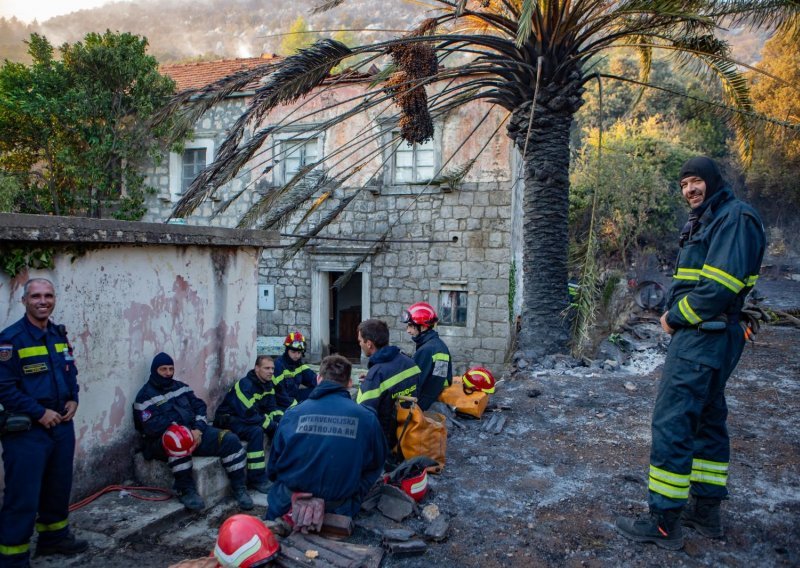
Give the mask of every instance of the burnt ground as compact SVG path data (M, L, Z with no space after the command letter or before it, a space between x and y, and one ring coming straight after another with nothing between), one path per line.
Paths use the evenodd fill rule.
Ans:
M627 541L614 531L615 516L645 512L650 435L649 423L667 340L652 323L652 340L617 371L558 363L550 370L535 366L507 375L492 398L508 421L498 435L482 432L482 422L463 419L464 429L450 428L445 472L431 478L432 491L421 505L435 504L451 521L447 540L430 544L424 555L384 558L383 567L452 566L479 567L580 566L800 566L800 415L800 369L797 328L771 326L762 330L755 345L749 345L727 387L732 452L729 481L730 499L723 504L724 540L709 540L687 529L685 549L677 553ZM183 558L205 556L214 544L214 529L228 512L215 511L194 528L190 519L157 535L147 535L122 548L86 553L79 566L164 566ZM377 530L394 525L377 513L361 518L351 541L381 546ZM405 521L404 526L422 533L427 525L419 516ZM800 302L800 294L786 294L786 301Z

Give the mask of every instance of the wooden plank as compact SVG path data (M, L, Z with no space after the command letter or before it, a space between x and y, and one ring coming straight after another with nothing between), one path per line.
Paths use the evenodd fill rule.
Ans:
M354 568L359 565L359 561L347 557L339 553L335 546L332 547L323 542L313 542L304 535L294 534L291 538L293 548L303 551L304 557L306 551L316 551L317 557L313 559L314 566L318 566L323 562L327 565L333 566L337 568Z

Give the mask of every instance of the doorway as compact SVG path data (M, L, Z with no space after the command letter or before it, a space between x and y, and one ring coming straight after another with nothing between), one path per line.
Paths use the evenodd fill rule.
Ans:
M361 353L357 338L357 331L358 325L362 320L362 298L363 280L362 273L356 271L349 280L340 290L330 287L330 294L329 333L331 354L339 354L355 362L360 360ZM329 272L329 281L331 285L344 273L340 272Z

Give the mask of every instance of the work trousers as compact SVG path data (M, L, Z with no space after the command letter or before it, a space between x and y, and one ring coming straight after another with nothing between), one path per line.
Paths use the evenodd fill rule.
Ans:
M260 425L247 424L232 416L230 424L231 431L237 435L241 441L247 443L246 461L247 473L247 482L250 484L257 484L267 482L266 469L265 438L267 434Z
M696 496L724 499L727 495L727 478L730 455L730 445L726 422L728 411L724 391L728 379L739 361L745 342L743 331L738 323L730 323L724 331L707 332L694 328L677 329L669 346L652 418L652 440L649 482L649 503L652 508L664 510L684 507L690 493Z
M69 501L72 486L75 439L73 421L68 421L47 430L36 422L30 431L4 434L2 438L5 488L2 509L0 513L0 567L28 566L30 554L30 541L34 528L39 532L39 543L53 543L69 535L68 516Z

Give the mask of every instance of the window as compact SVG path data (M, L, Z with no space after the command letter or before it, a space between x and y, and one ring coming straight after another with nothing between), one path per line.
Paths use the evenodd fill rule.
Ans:
M186 144L185 148L182 153L171 152L169 168L169 192L171 201L177 201L201 171L214 160L214 140L209 138L198 138Z
M316 136L311 138L292 138L282 141L279 151L281 161L283 165L283 183L287 182L301 169L305 166L315 163L319 158L319 140Z
M201 171L205 169L207 162L206 158L207 152L206 148L193 148L187 149L183 152L182 160L181 193L184 193Z
M440 307L439 316L439 325L459 326L464 327L467 322L467 292L458 290L440 290L439 307Z
M393 183L402 184L424 183L432 179L435 173L435 153L433 140L429 140L424 143L409 146L407 142L399 140L393 163ZM399 132L393 132L393 137L399 136Z

